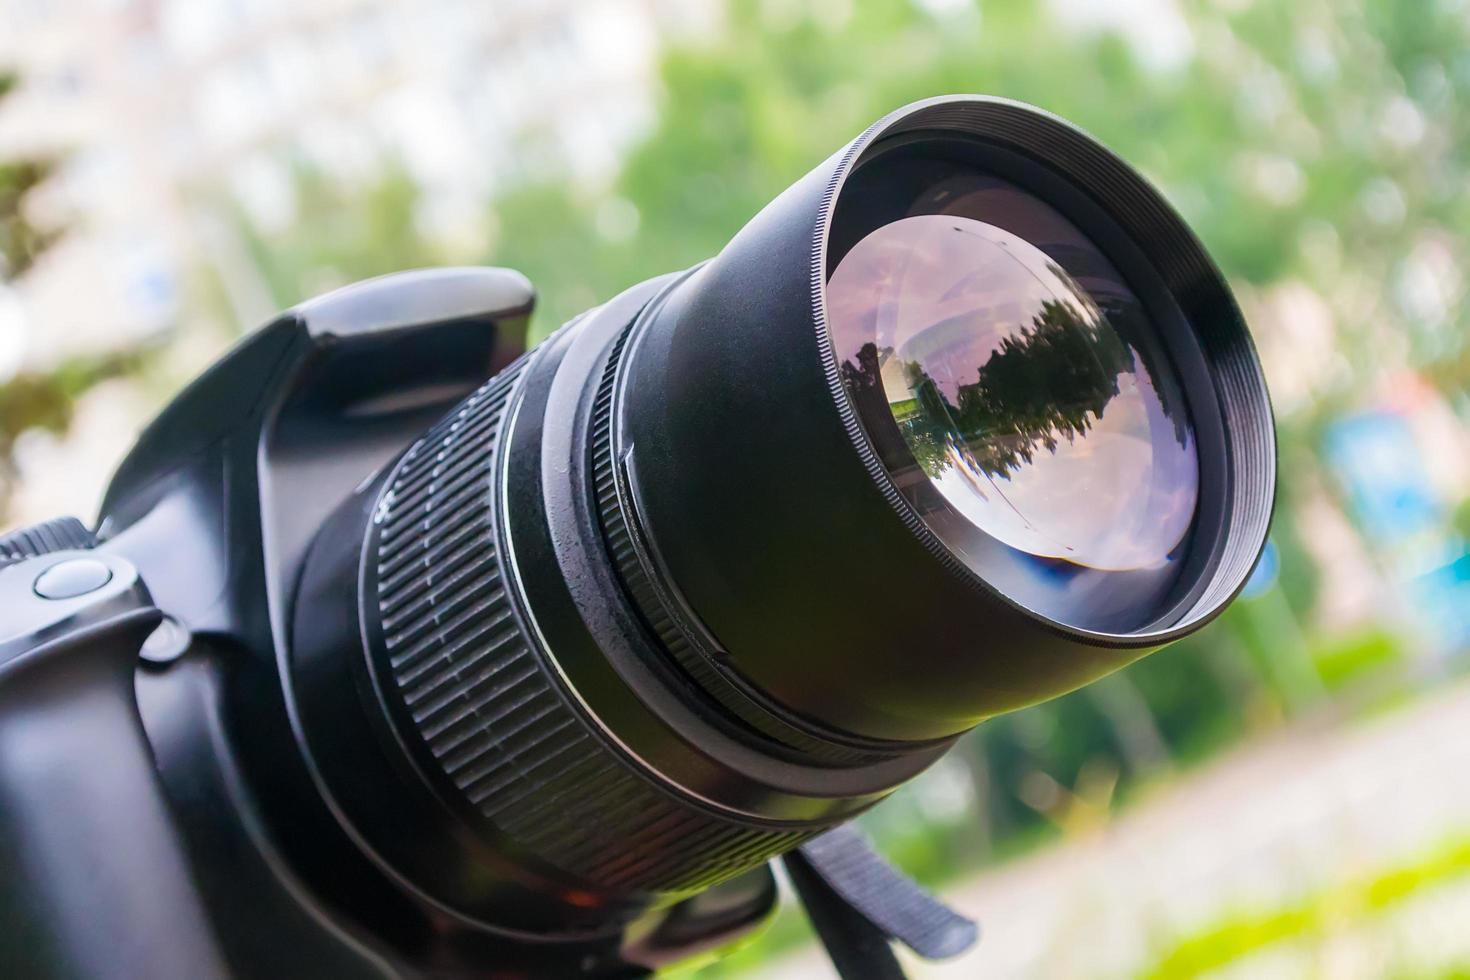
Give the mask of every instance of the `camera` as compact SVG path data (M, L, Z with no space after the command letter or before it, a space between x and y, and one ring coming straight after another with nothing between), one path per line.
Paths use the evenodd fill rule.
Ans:
M1275 482L1272 418L1253 344L1226 284L1186 225L1137 173L1084 133L1032 106L957 95L919 102L884 117L773 201L707 263L646 281L576 318L524 355L515 348L534 299L526 279L504 269L425 269L363 282L293 308L246 338L166 407L116 471L95 530L62 518L0 540L0 896L0 961L11 976L638 976L729 943L765 922L778 901L770 864L780 858L845 976L879 976L888 937L940 956L967 945L974 930L880 862L847 822L920 773L984 719L1075 689L1209 623L1244 584L1266 540Z

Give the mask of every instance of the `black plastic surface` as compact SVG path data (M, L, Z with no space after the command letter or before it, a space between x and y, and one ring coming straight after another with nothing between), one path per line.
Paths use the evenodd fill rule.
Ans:
M138 648L160 618L129 564L117 558L78 558L76 552L58 552L0 569L0 608L6 609L7 629L0 650L0 976L38 978L161 977L220 978L228 976L181 844L175 819L159 783L133 694L133 674ZM81 559L105 566L110 582L77 596L48 601L33 594L32 581L44 570Z

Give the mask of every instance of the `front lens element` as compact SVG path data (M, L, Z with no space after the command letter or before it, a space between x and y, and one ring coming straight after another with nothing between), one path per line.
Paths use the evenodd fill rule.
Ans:
M976 178L939 213L909 214L864 235L840 260L827 283L827 314L845 384L898 488L949 548L983 577L1041 613L1081 626L1115 627L1148 619L1177 578L1178 558L1194 520L1198 495L1198 465L1189 416L1136 297L1095 247L1060 215L1012 185ZM996 222L1028 212L1033 228L1011 230ZM1043 232L1034 243L1016 230Z

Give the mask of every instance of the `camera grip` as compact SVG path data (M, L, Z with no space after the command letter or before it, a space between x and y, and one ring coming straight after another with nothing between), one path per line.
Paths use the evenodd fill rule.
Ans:
M33 978L208 978L228 976L201 907L138 713L133 684L139 647L161 619L156 608L134 605L67 629L7 658L0 656L0 975Z

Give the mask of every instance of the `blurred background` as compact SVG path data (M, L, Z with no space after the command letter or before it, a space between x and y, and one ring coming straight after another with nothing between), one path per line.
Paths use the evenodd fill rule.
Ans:
M712 255L768 199L887 110L933 93L984 92L1037 103L1087 128L1154 179L1203 239L1237 290L1262 352L1280 423L1282 483L1271 547L1242 599L1211 629L1079 693L985 724L938 768L864 820L891 856L984 923L982 945L959 963L914 967L915 977L1470 977L1470 356L1465 305L1470 218L1470 4L1460 0L499 0L0 0L0 525L95 511L108 474L153 411L232 340L279 308L360 277L437 263L500 263L527 272L542 294L532 339L631 283ZM764 935L698 976L829 977L800 913L788 908Z

